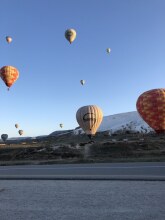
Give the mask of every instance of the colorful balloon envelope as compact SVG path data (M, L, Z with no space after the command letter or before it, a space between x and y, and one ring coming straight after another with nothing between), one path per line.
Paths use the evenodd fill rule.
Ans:
M156 133L165 133L165 89L154 89L145 92L139 96L139 97L136 104L137 110L143 119L150 127L154 129Z
M1 68L0 71L0 75L2 79L8 88L10 88L16 80L17 80L19 76L19 72L15 67L11 66L5 66Z
M6 36L6 39L7 43L11 43L12 42L12 38L10 36Z
M69 29L65 31L65 35L66 39L70 42L70 44L75 40L76 36L76 31L73 29Z
M102 111L98 106L94 105L87 105L89 106L84 106L79 109L78 110L76 114L76 118L78 123L80 126L84 131L87 135L95 135L96 132L100 125L102 121L103 115Z

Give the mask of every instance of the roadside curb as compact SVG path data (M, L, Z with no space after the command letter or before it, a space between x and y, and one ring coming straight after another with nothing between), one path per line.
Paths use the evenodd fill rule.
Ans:
M89 175L0 175L0 180L78 180L94 180L92 181L100 180L105 181L109 180L122 181L165 181L165 176L153 176L131 175L92 175L93 176Z

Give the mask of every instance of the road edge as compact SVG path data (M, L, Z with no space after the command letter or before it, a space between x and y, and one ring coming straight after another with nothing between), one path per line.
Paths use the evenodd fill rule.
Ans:
M146 175L148 176L138 175L99 175L60 175L0 175L0 180L78 180L100 180L105 181L109 180L124 181L165 181L165 176L152 176Z

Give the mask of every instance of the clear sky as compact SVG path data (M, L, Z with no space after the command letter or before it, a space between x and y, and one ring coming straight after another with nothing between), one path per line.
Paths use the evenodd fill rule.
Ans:
M0 113L0 133L8 133L10 138L19 136L15 127L15 122L20 125L19 129L23 129L26 136L46 135L56 130L60 129L59 124L64 123L64 129L70 129L75 128L78 124L75 116L78 109L83 106L92 104L97 105L102 109L105 116L125 112L136 111L136 101L139 95L147 90L165 87L165 0L0 0L1 9L0 18L0 62L1 66L11 65L17 68L20 73L20 77L10 89L9 92L2 79L0 82L0 98L1 102ZM70 45L64 36L65 30L69 28L73 28L77 31L77 36L74 42ZM8 35L13 38L12 44L8 44L4 38ZM87 82L83 87L79 82L82 78ZM106 48L111 48L111 54L106 54Z

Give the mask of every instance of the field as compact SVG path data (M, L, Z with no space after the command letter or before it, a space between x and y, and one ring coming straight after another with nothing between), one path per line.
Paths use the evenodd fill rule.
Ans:
M21 142L15 143L11 141L8 141L4 144L0 144L0 165L21 164L37 164L66 163L70 163L103 162L110 162L151 161L165 161L165 135L147 134L119 134L114 136L110 136L105 132L101 132L96 134L94 138L94 142L90 142L88 138L85 134L78 135L74 135L71 133L63 135L57 136L48 136L41 139L31 140L25 140Z

